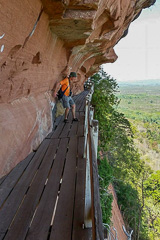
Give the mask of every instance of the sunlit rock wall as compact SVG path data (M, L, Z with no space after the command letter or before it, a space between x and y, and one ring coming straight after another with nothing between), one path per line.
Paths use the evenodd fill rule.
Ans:
M70 70L78 72L78 78L73 87L73 92L77 93L83 90L83 84L88 77L97 72L101 64L110 62L114 62L117 58L113 48L118 41L125 35L130 24L140 13L142 9L149 6L156 1L146 0L138 1L132 0L46 0L2 0L0 3L0 71L1 69L0 81L0 176L4 175L30 152L36 148L44 138L51 131L52 125L52 115L51 110L54 105L54 101L51 90L54 88L56 82L61 80Z

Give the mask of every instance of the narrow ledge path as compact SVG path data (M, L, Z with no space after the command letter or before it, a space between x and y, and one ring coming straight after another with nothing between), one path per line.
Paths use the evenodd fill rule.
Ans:
M22 161L6 176L0 179L0 240L88 240L92 239L92 228L84 229L84 210L86 163L84 156L84 137L85 105L86 102L85 97L89 92L85 91L75 97L76 107L76 112L79 122L72 122L72 117L70 112L68 124L63 122L63 117L57 119L54 126L54 130L46 137L39 147L36 152L31 153L26 159Z

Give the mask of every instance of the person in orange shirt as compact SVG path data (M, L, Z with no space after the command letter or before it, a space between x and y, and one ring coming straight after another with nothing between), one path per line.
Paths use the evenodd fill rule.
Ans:
M73 99L71 95L72 95L70 85L70 81L74 81L77 77L77 76L76 72L71 72L68 78L63 79L65 80L60 81L60 86L62 89L62 91L65 91L63 96L62 99L63 106L65 109L65 117L64 121L65 123L68 122L68 119L67 119L70 108L71 107L72 109L73 121L78 121L78 120L75 115L75 111L76 107Z

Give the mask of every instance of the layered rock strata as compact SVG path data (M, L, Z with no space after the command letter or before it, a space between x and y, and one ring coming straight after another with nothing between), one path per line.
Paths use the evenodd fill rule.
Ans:
M53 89L57 81L59 81L72 70L78 72L78 79L73 85L73 92L77 93L83 90L83 84L88 77L97 72L101 64L110 62L114 62L117 58L113 48L118 41L125 35L130 24L140 13L143 8L148 7L154 3L154 0L91 0L11 0L1 0L0 5L0 67L1 71L0 84L0 137L1 141L0 148L0 176L5 174L28 154L35 149L50 131L52 127L52 115L51 111L54 105L54 101L51 90Z

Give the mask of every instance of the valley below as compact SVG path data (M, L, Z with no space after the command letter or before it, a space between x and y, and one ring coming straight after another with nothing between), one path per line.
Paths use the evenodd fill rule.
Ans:
M160 170L160 83L153 84L152 85L150 81L147 85L141 84L120 84L119 91L117 95L120 100L120 103L118 107L118 111L122 112L128 119L131 123L134 134L134 141L137 148L140 154L142 159L154 170Z

